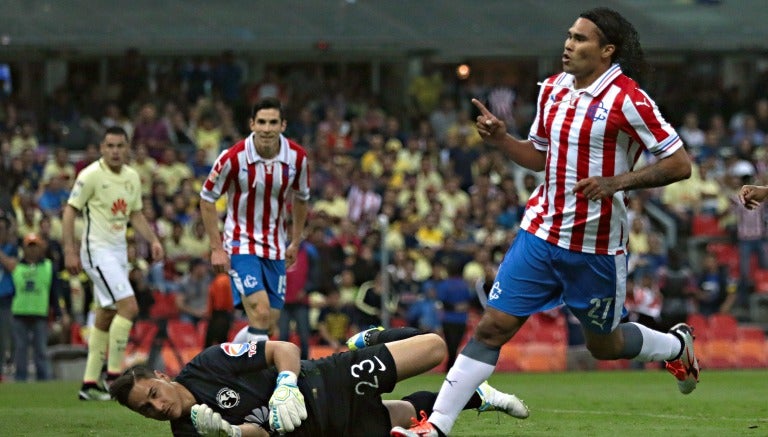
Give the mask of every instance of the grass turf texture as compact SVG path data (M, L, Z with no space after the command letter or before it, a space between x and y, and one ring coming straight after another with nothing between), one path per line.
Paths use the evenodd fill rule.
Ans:
M501 390L515 393L525 400L531 410L531 417L523 421L495 413L485 413L479 416L473 411L462 412L451 436L643 436L768 436L768 371L703 371L703 380L691 395L685 396L678 392L674 379L666 372L658 371L537 374L506 373L493 375L490 383ZM76 399L79 384L71 382L26 383L0 383L0 436L151 436L170 435L168 424L145 419L113 402L81 402ZM398 398L416 390L439 390L443 375L432 374L401 382L389 399Z

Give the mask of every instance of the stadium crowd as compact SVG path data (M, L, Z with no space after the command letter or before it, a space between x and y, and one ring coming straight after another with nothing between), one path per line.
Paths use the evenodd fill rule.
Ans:
M512 84L453 77L451 70L430 66L410 82L407 105L391 108L356 82L337 77L305 78L270 68L259 82L248 83L232 54L151 71L141 54L130 50L115 81L104 91L75 72L50 97L41 111L9 94L0 99L0 216L0 248L7 256L23 259L22 241L33 234L42 239L59 280L55 292L63 311L62 323L52 312L49 344L76 341L71 326L87 326L92 299L86 275L71 277L63 267L61 213L78 172L99 157L98 144L104 128L117 125L128 131L133 147L130 165L141 174L145 215L165 247L165 262L151 264L149 243L129 230L130 278L139 302L141 320L158 316L156 297L172 295L178 317L193 324L205 320L220 333L209 342L222 341L233 322L228 283L215 278L209 264L209 244L199 213L199 190L219 152L246 136L248 107L263 97L280 97L288 111L286 135L303 145L309 154L312 194L306 237L292 274L303 287L288 287L286 304L309 308L312 341L341 349L347 336L357 328L380 324L382 308L388 308L394 322L444 334L454 352L465 332L468 315L481 306L502 256L515 236L525 203L540 177L509 164L502 152L484 145L476 130L470 96L484 101L518 134L527 132L537 89L518 89ZM765 211L749 212L740 206L735 193L744 183L767 184L768 91L759 87L743 96L730 90L667 85L654 93L665 117L678 129L695 164L692 178L661 189L630 192L628 309L632 318L658 325L663 331L692 314L730 313L741 321L758 322L749 311L750 297L762 290L758 273L768 268L765 250ZM13 374L12 319L13 286L6 269L0 279L0 357L5 375ZM664 222L647 212L651 206L676 223L677 245L667 244ZM391 251L390 263L384 274L380 268L381 245ZM382 301L383 274L389 275L390 301ZM381 215L387 216L388 229L382 229ZM216 207L223 215L226 205L221 200Z

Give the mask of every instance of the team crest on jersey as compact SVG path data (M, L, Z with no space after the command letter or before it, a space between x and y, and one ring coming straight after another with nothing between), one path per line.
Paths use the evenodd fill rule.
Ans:
M289 179L293 179L297 172L297 171L295 166L291 165L288 166L288 171Z
M245 279L243 283L246 287L250 288L254 288L258 285L258 281L255 276L250 275L246 275Z
M494 300L499 298L502 291L500 287L500 283L496 281L493 285L491 291L490 289L488 300Z
M590 118L594 121L601 121L607 119L608 113L607 108L603 104L601 100L597 102L592 104L587 108L586 116Z
M233 408L239 404L240 398L239 394L226 386L218 391L216 398L217 403L221 408L225 409L229 409Z

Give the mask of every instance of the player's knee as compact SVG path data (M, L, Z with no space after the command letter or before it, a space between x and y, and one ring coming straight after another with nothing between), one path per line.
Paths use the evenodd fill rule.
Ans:
M428 346L424 352L427 354L431 361L434 361L437 365L444 360L447 355L447 346L445 342L442 337L438 335L433 333L424 334L425 338L427 338L429 342Z
M521 319L511 316L506 316L512 318L509 320L499 320L499 318L486 314L482 318L475 331L474 337L479 341L489 346L495 347L499 347L506 343L519 329L526 319Z
M618 354L613 345L608 343L594 342L587 342L586 346L589 351L595 359L602 360L611 360L619 358Z
M135 319L139 312L138 304L135 298L120 300L116 305L117 314L129 320Z

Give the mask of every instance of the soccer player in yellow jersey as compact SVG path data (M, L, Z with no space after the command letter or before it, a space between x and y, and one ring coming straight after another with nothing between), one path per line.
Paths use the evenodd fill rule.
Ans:
M109 127L100 145L101 159L89 165L78 175L63 214L64 254L66 268L72 274L77 274L83 268L94 284L95 300L97 304L95 323L88 340L88 354L82 388L79 393L80 400L109 400L109 393L98 383L105 359L108 355L106 383L119 376L132 323L138 312L138 305L128 278L126 230L129 221L134 229L151 243L152 258L160 261L164 255L163 246L150 227L142 211L140 178L137 172L125 164L130 144L126 133L121 127ZM74 223L77 213L82 213L85 223L79 254L74 235Z

